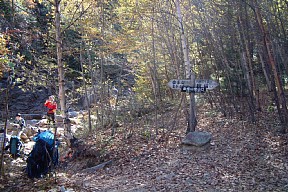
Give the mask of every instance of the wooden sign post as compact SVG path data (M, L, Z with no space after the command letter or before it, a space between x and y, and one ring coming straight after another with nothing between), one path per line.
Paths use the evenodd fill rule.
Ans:
M215 88L219 85L218 83L212 80L200 79L195 79L194 82L192 80L188 79L180 80L182 79L173 79L169 81L168 86L173 89L180 90L181 92L185 92L190 94L190 98L193 98L195 93L205 93L207 89L208 90L211 90ZM188 124L189 124L189 131L187 131L187 133L193 131L195 131L196 123L197 125L195 110L194 112L195 106L195 100L191 99L190 100L190 116Z
M184 87L193 87L191 81L186 79L184 80L173 79L169 81L168 86L173 89L182 90L186 88ZM215 88L219 85L218 83L212 80L199 79L195 79L195 88L205 88L205 90L211 90Z

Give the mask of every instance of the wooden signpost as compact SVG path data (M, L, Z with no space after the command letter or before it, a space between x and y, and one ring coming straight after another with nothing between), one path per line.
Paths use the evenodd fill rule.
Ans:
M188 92L188 93L192 92L197 93L203 93L207 90L211 90L215 88L219 85L218 83L212 80L200 79L195 79L195 85L193 88L192 84L193 84L190 79L182 80L174 79L170 81L169 80L168 86L173 89L180 90L183 92Z
M176 90L180 90L181 92L185 92L190 94L190 97L196 93L205 93L207 89L208 90L211 90L215 88L219 85L218 83L212 80L200 79L195 79L195 81L188 79L181 80L177 79L172 79L168 84L169 87ZM208 143L210 142L211 138L212 137L210 133L206 132L198 132L194 130L196 129L192 130L193 126L193 122L196 128L197 123L196 118L195 111L192 110L195 109L195 102L192 103L193 100L191 99L190 107L191 111L189 112L193 115L190 115L189 124L189 131L186 136L182 142L184 144L191 145L199 147L200 146L204 146ZM192 117L195 117L195 123L192 118Z

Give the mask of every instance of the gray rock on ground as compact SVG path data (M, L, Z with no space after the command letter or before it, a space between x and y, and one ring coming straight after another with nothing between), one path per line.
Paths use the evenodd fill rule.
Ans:
M195 146L199 147L203 146L207 144L211 141L212 137L212 135L211 134L207 132L202 132L196 131L194 132L189 132L186 136L182 141L182 144Z

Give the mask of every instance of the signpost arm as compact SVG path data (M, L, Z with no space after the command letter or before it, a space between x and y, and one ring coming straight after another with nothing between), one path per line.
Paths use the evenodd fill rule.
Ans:
M189 58L189 53L186 39L185 35L184 30L182 19L182 14L181 12L179 0L175 0L176 6L178 19L179 27L181 31L181 40L183 53L186 70L186 78L191 80L192 87L195 87L195 75L193 71L192 73L192 67ZM190 113L189 117L188 126L186 133L188 133L194 131L196 131L195 130L197 123L196 116L196 112L195 107L196 109L195 100L195 93L191 92L190 95Z

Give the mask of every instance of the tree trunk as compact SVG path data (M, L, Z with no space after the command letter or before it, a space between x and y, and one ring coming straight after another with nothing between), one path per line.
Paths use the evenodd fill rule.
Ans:
M267 32L263 23L262 16L261 16L259 8L257 6L257 1L255 0L256 4L255 9L255 13L258 24L260 29L263 36L263 43L264 47L267 52L269 63L271 66L272 71L275 82L275 88L277 92L277 95L275 95L275 99L279 100L279 104L281 104L282 105L278 107L278 112L280 120L282 125L282 129L281 132L286 133L287 129L288 119L288 113L285 95L283 87L277 69L276 63L271 48L271 42Z
M154 101L155 119L154 124L155 122L156 137L158 134L158 100L160 96L160 92L159 85L158 77L156 63L156 57L155 42L154 25L155 10L153 6L152 11L152 15L153 13L151 24L152 42L153 61L152 80L153 87Z
M267 70L268 72L266 64L264 61L263 56L262 54L264 53L260 52L258 54L260 62L261 62L262 70L264 74L267 86L267 89L269 92L272 91L271 84L270 75L269 77Z
M61 114L63 118L64 122L64 129L68 140L72 138L71 132L71 128L68 123L68 119L66 107L65 85L64 66L63 67L62 57L62 45L61 28L60 24L61 20L60 16L61 16L60 6L61 0L56 0L54 1L55 5L55 19L56 39L56 45L57 57L58 73L59 93L60 104L61 110Z
M88 57L89 72L91 77L92 91L89 91L93 93L89 93L93 96L92 97L90 100L90 104L93 103L97 105L98 100L97 95L97 88L96 84L97 84L95 75L97 72L97 70L94 70L95 66L94 67L91 59L90 49L88 49L86 50Z
M255 108L254 99L256 95L255 86L255 81L254 77L252 64L250 56L249 49L248 45L249 39L246 35L245 31L243 26L242 15L241 15L238 20L238 29L240 36L239 35L240 40L239 41L242 48L243 49L239 51L243 53L242 54L240 53L242 59L241 60L241 66L244 73L245 78L248 91L249 98L247 99L249 107L250 119L253 122L255 122L255 114L254 116Z
M88 94L87 90L86 81L84 70L83 63L82 50L83 52L82 43L81 41L80 46L80 60L82 75L83 81L83 85L85 93L85 98L87 103L88 119L89 132L91 133L92 131L91 116L91 111L90 109L91 101L89 101Z
M3 136L4 138L2 147L1 152L1 159L0 168L1 176L4 176L5 175L4 166L4 155L5 143L7 132L7 125L9 114L9 98L10 90L12 82L12 80L10 76L9 75L7 82L6 94L5 103L5 117L4 128L4 132Z
M191 79L191 86L194 87L195 85L195 75L193 71L192 70L191 64L189 58L189 52L185 35L184 30L184 28L182 18L182 14L181 12L179 0L175 0L177 12L178 22L181 34L181 38L182 48L186 70L186 77L187 79ZM196 114L196 110L195 93L191 92L190 95L190 112L188 126L186 133L192 132L195 131L197 124Z

